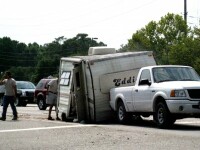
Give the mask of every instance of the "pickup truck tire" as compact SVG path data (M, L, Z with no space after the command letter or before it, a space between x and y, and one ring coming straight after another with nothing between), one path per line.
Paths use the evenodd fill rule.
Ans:
M121 100L118 104L117 111L117 116L118 122L122 124L126 124L128 121L129 120L131 119L131 114L127 113L124 105L122 101Z
M154 116L154 120L159 128L167 128L171 126L171 125L177 120L173 118L168 110L168 109L165 103L164 102L160 102L156 105L156 109L153 118Z

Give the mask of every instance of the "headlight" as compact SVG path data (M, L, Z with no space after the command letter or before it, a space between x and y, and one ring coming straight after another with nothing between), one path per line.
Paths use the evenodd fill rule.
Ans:
M184 90L172 90L170 94L171 97L186 97L186 94Z

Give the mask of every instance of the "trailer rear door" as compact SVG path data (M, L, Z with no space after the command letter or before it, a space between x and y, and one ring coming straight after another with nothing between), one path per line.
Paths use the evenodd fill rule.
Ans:
M85 102L84 87L84 80L83 71L81 66L81 62L78 67L77 65L73 70L73 80L74 92L73 90L76 106L76 110L78 122L79 121L85 120L86 116L86 106Z

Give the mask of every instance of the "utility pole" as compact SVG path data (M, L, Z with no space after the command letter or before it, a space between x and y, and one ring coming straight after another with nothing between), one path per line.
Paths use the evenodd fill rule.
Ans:
M184 19L187 25L187 0L184 0Z

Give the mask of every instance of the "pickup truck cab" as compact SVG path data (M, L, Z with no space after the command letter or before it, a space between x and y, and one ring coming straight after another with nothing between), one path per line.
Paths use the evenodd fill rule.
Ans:
M146 117L152 115L154 120L160 128L164 128L168 127L174 123L178 119L189 117L200 117L200 77L192 67L187 66L169 65L163 66L150 66L141 68L138 74L137 79L134 86L114 88L110 90L110 105L113 110L117 112L118 121L121 123L125 123L134 115Z

